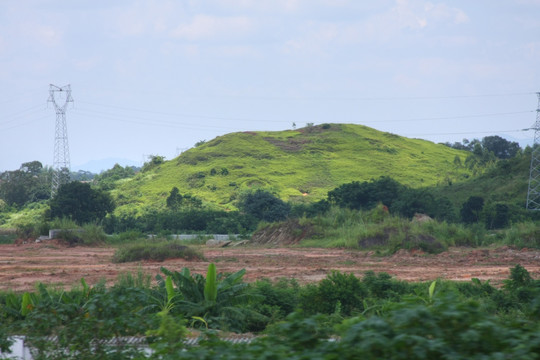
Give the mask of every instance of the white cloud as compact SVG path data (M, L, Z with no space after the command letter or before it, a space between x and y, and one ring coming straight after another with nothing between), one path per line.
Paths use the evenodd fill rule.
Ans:
M196 40L207 39L215 37L229 36L233 36L250 32L254 28L252 21L246 17L220 17L208 15L197 15L192 19L190 23L182 24L171 32L172 36L189 40Z

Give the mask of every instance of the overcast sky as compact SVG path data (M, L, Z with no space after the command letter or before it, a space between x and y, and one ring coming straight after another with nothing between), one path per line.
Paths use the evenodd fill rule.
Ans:
M356 123L405 136L445 143L497 134L524 146L532 143L534 131L521 131L534 125L540 87L540 0L376 0L295 0L121 1L1 0L0 11L0 171L17 169L24 162L38 160L45 165L53 165L56 112L48 100L50 83L60 86L71 84L73 101L66 113L72 168L91 167L88 162L107 158L128 159L141 164L144 155L156 154L171 159L198 141L237 131L282 130L311 123Z

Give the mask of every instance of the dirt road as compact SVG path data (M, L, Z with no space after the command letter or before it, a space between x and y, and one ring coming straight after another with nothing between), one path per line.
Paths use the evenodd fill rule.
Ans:
M506 247L485 249L453 248L446 252L436 255L429 255L417 252L409 252L402 250L390 257L378 257L369 252L339 249L297 248L265 248L253 247L213 248L201 247L200 251L204 253L206 261L189 261L174 259L161 262L143 262L116 264L110 262L115 248L105 247L68 247L53 242L36 244L10 245L0 245L0 289L19 291L32 290L37 282L68 288L77 283L83 276L89 284L94 284L104 278L111 285L120 273L137 272L140 268L146 273L155 276L162 265L171 270L179 270L183 267L188 267L192 272L205 273L208 263L215 262L219 272L232 272L243 268L247 270L245 280L252 281L261 278L277 279L283 277L295 278L301 283L313 282L323 279L332 269L361 276L365 271L386 272L399 279L410 281L425 281L439 278L451 280L490 279L492 284L499 284L509 276L509 268L519 263L526 268L534 278L540 278L540 250L514 250Z

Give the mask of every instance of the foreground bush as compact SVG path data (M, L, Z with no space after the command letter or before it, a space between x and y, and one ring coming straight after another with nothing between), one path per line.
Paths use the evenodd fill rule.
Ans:
M113 256L113 262L118 263L146 260L157 261L161 261L172 258L182 258L188 260L203 259L202 255L193 249L181 244L177 242L161 241L155 242L145 241L123 246L116 250Z

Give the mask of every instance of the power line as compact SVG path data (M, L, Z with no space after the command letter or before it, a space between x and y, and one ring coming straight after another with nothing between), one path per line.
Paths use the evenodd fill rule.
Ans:
M419 118L401 119L385 120L381 120L367 121L362 123L373 123L394 122L398 122L421 121L444 120L464 119L469 118L491 117L496 116L516 115L518 114L533 113L535 110L529 110L527 111L504 112L502 113L491 113L481 114L467 115L444 117L439 117Z
M405 136L426 136L447 135L460 135L479 134L500 133L506 133L521 132L531 130L529 129L513 129L511 130L493 130L487 131L467 132L463 132L441 133L435 133L413 134L402 134Z
M288 123L291 121L285 120L259 119L236 117L213 116L211 115L188 114L184 113L172 113L166 112L156 111L145 109L130 108L111 105L93 103L89 102L82 102L91 105L95 105L105 107L113 108L130 111L137 112L143 112L152 114L179 117L195 118L210 119L232 121L247 121L251 122L255 121L262 122L271 122Z
M21 123L19 123L15 125L4 127L2 127L2 130L5 131L17 128L26 126L27 125L32 124L36 122L44 119L50 117L47 115L45 115L40 117L32 120Z
M291 122L288 120L260 119L251 118L231 117L205 115L190 114L180 113L173 113L132 108L86 102L84 103L100 106L136 112L142 112L159 115L209 119L233 121L262 122L289 123ZM447 120L499 116L504 116L531 113L535 110L526 110L524 111L519 111L495 113L476 114L439 117L416 118L404 119L379 120L367 121L363 121L360 123L373 123L396 122L425 121L440 120ZM146 120L146 118L137 117L135 118ZM106 113L102 113L105 114L116 116L114 114Z
M308 100L321 101L325 100L334 101L385 101L408 100L431 100L454 99L477 98L502 97L517 96L522 96L534 94L536 92L511 92L507 93L494 93L482 94L460 95L456 94L435 96L354 96L281 96L263 95L259 96L253 95L223 95L207 94L203 95L183 94L180 96L185 99L206 99L210 98L219 99L240 99L263 100L299 100L304 101Z

